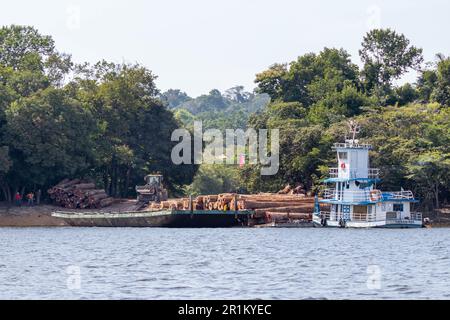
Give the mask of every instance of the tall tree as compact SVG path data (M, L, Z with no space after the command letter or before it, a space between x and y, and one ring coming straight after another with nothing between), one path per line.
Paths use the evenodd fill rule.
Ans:
M42 63L43 58L51 56L55 53L54 40L49 36L42 36L35 28L28 26L11 25L11 26L0 28L0 64L17 69L25 67L29 67L28 63L37 58Z
M161 94L161 98L168 106L171 109L177 108L177 107L186 102L192 100L192 98L187 95L187 93L180 91L182 90L176 89L170 89Z
M175 166L170 159L172 146L171 135L179 126L172 113L166 108L158 97L158 91L154 81L156 77L151 71L140 65L114 64L103 61L91 67L87 65L81 68L75 82L71 84L72 89L80 100L91 106L101 134L95 139L98 143L97 162L95 174L112 196L126 196L134 193L134 186L141 183L144 175L154 172L159 172L165 175L165 180L172 191L178 190L180 186L191 181L195 170L194 166Z
M341 92L345 85L345 81L358 87L358 67L351 62L349 54L344 49L325 48L319 54L309 53L299 57L297 60L290 63L289 68L285 65L278 64L274 65L267 70L257 74L255 82L257 83L259 92L269 94L273 101L278 100L286 102L292 102L296 101L302 103L305 107L309 107L323 98L330 92Z
M37 186L45 187L64 177L82 174L86 170L93 164L94 152L95 148L92 140L95 129L95 123L89 110L83 106L77 101L69 97L63 90L49 88L32 96L13 103L9 106L6 113L7 123L4 141L9 145L9 156L12 161L10 169L5 178L7 188L17 190L26 187L33 189Z
M410 40L406 38L404 34L400 34L390 29L374 29L366 34L362 43L362 49L358 52L364 64L363 74L367 90L375 94L380 98L388 92L391 87L392 81L399 78L410 69L418 69L423 61L422 50L410 44Z
M432 94L432 99L437 102L441 104L446 106L450 106L450 57L442 60L438 63L437 70L437 77L436 86Z

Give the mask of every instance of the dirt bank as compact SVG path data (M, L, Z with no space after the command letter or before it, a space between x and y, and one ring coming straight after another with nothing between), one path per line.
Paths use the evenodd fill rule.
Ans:
M51 216L52 212L64 210L60 207L51 205L42 205L29 207L24 205L20 207L0 202L0 227L63 227L68 225L63 221ZM100 210L90 209L92 210L71 210L69 211L92 212L96 211L115 212L132 211L135 205L135 200L119 200L111 206Z

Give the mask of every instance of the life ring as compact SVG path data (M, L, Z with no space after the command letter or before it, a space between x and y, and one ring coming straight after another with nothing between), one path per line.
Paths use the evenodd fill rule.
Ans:
M341 164L341 169L346 169L346 164L344 163Z
M380 196L379 195L379 190L371 190L370 193L370 200L374 202L379 200Z

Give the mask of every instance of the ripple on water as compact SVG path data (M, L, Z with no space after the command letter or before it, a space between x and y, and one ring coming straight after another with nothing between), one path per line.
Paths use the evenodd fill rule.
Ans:
M450 288L450 253L447 245L450 240L450 233L445 229L411 230L364 230L296 229L94 229L72 228L50 229L18 229L2 228L0 232L0 243L5 244L0 255L0 299L32 298L57 299L266 299L415 299L448 299ZM67 287L68 279L75 275L67 272L69 266L78 266L80 271L80 289L72 290ZM369 288L368 283L372 275L368 265L379 267L379 288Z

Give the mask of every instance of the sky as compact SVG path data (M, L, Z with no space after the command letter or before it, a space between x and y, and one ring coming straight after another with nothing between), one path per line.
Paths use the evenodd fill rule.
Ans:
M70 0L45 0L35 1L15 0L2 3L0 7L0 25L20 24L35 26L41 33L54 37L58 51L72 54L74 62L95 62L102 59L119 63L123 62L143 64L158 76L157 87L163 91L172 88L180 89L194 97L216 88L222 91L237 85L244 85L247 90L253 90L255 75L273 64L293 61L300 55L310 52L318 52L325 47L345 48L352 56L353 62L360 64L358 52L364 34L372 28L391 28L406 35L414 45L424 48L425 61L433 61L436 53L450 54L450 42L448 36L450 29L450 1L446 0L343 0L339 1L311 0L307 1L297 0L146 0ZM402 81L415 81L415 74L409 74Z

